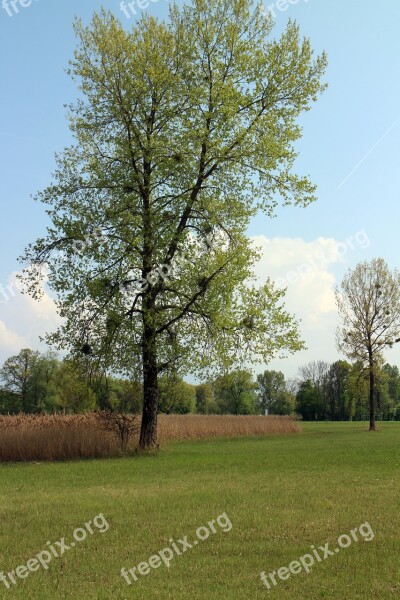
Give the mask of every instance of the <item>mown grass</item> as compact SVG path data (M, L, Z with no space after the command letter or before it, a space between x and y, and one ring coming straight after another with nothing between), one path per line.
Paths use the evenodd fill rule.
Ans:
M50 564L48 571L37 571L8 591L0 582L0 597L34 600L61 599L95 600L164 599L184 600L271 598L304 600L333 599L398 598L400 591L400 523L400 424L382 424L379 433L368 433L366 424L303 424L303 434L293 436L228 439L172 443L156 457L98 460L65 463L9 464L0 466L0 570L7 572L22 564L46 547L46 542L71 538L72 531L102 512L110 525L108 532L95 534ZM314 567L311 573L294 576L268 592L259 579L260 571L270 572L288 564L310 550L311 545L335 544L337 537L367 521L376 533L373 541L355 543ZM120 574L121 567L129 568L143 561L169 544L169 539L187 535L192 540L197 528L225 511L234 525L229 533L219 532L172 561L169 569L163 566L151 572L129 587Z

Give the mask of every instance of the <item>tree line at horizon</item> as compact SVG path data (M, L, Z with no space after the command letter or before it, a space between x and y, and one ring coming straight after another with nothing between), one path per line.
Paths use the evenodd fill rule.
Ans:
M267 370L255 376L248 369L238 369L198 384L191 384L172 374L160 378L159 413L191 414L276 415L296 416L308 421L363 421L369 418L369 374L360 362L350 363L342 359L332 363L316 360L301 367L297 378L286 378L281 371ZM61 360L51 351L44 353L23 348L17 355L9 357L0 369L0 414L29 414L63 412L71 414L102 410L124 413L141 413L143 406L143 383L137 380L117 377L87 370L84 364L67 359ZM375 400L377 420L400 420L400 372L397 366L382 362L375 370Z

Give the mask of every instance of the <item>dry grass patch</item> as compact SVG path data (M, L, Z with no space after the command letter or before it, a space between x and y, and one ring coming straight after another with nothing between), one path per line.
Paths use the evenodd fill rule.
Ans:
M290 434L302 432L299 423L289 417L279 416L246 416L224 415L159 415L159 436L160 442L174 440L201 439L215 437L231 437L279 434Z
M0 461L32 461L114 457L123 455L120 440L112 431L106 431L96 413L80 415L28 415L0 416ZM159 438L161 444L171 441L222 437L229 438L233 437L300 433L301 429L299 424L288 417L239 416L199 415L160 415L158 424ZM136 419L136 431L127 446L127 452L133 452L137 445L140 419Z

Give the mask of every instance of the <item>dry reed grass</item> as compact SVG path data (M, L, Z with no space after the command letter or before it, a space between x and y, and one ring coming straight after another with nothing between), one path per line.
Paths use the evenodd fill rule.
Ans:
M53 460L115 456L118 452L118 445L112 434L106 433L99 428L94 414L82 415L21 415L11 416L0 416L0 461L30 461Z
M290 434L302 432L299 423L287 417L279 416L246 416L224 415L159 415L159 436L160 442L171 440L202 439L216 437L229 437L252 436L276 434Z
M0 461L32 461L114 457L122 454L118 440L112 433L101 430L95 413L80 415L28 415L0 416ZM159 437L161 444L174 440L202 439L220 437L232 437L298 433L302 430L298 423L287 417L196 415L160 415L158 427ZM130 442L128 450L133 451L137 444L137 435Z

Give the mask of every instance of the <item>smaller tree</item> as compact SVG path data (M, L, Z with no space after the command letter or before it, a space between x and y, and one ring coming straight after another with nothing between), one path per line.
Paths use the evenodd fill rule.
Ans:
M32 386L37 375L37 367L40 355L39 352L35 352L30 349L22 349L18 355L12 356L5 361L0 371L0 379L2 383L3 390L19 398L21 410L25 413L35 412L36 408L32 394Z
M88 384L87 380L81 371L80 365L77 365L74 361L65 360L60 367L57 393L58 391L58 407L70 413L77 413L91 411L96 408L96 395Z
M196 386L195 390L196 394L196 412L199 414L213 414L218 413L218 407L215 401L213 388L211 383L203 383Z
M266 370L265 372L257 376L258 405L262 413L266 415L270 414L281 415L286 415L291 414L292 410L290 402L290 395L287 389L284 374L280 372L272 370Z
M226 414L254 414L256 405L256 385L251 372L247 370L238 370L220 376L215 380L214 385L216 400L221 413Z
M299 368L301 380L304 381L310 380L317 391L319 399L318 408L318 420L324 420L328 418L329 412L328 387L328 374L330 366L326 361L312 361Z
M349 404L355 420L360 421L368 420L369 410L369 390L368 371L364 366L362 362L358 361L352 364L348 379Z
M337 342L338 348L351 358L361 362L368 369L369 379L369 403L370 431L375 430L376 406L376 370L382 358L383 350L400 341L400 274L398 270L390 271L386 263L381 257L372 261L359 263L353 271L349 270L342 282L341 287L336 290L336 300L342 323L337 332Z
M167 414L175 413L176 414L186 414L195 412L196 400L195 386L187 383L173 375L171 376L166 376L159 379L159 412Z
M311 380L303 381L296 396L296 409L298 414L300 414L303 419L307 421L313 421L318 420L320 405L320 398L318 390Z
M346 361L339 360L331 365L328 372L327 387L330 410L330 418L332 421L337 420L341 421L348 420L352 420L353 412L353 406L351 401L349 401L349 391L348 387L349 374L352 366Z
M110 378L109 385L109 404L112 410L124 413L132 413L137 414L141 412L143 404L143 387L140 382L121 379Z

